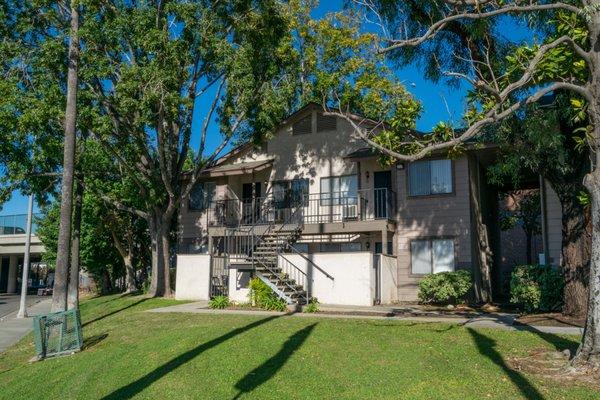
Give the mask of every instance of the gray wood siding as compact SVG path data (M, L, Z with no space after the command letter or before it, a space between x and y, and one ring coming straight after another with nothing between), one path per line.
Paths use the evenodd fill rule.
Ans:
M397 172L398 212L398 222L396 235L398 267L398 297L400 301L411 301L416 300L418 291L418 283L423 277L411 274L411 260L410 243L412 239L437 237L454 238L456 268L467 268L471 266L470 206L468 178L468 163L465 156L453 161L454 193L446 195L410 197L408 193L407 177L408 173L407 167Z

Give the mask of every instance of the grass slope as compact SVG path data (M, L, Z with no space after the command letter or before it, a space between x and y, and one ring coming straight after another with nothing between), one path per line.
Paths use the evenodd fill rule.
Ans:
M476 330L449 325L404 323L375 320L354 320L282 317L268 317L148 313L143 310L176 303L174 301L133 297L106 296L84 301L81 308L84 325L85 350L75 355L30 364L26 361L34 354L31 335L0 357L0 399L126 399L131 398L164 399L231 399L235 398L288 399L504 399L598 399L598 392L586 387L561 385L510 370L504 361L510 356L521 356L535 348L574 348L577 338L551 335L495 330Z

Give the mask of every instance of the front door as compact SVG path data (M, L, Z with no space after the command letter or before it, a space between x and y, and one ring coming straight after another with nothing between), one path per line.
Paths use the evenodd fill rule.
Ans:
M388 218L388 200L390 195L389 192L391 189L391 171L378 171L374 173L374 209L376 218Z
M260 209L261 203L260 199L262 190L261 183L259 182L254 183L255 187L253 192L253 183L244 183L242 186L242 203L243 211L242 209L243 219L244 223L251 223L260 217Z
M8 283L9 261L9 257L4 257L6 258L2 258L2 261L0 265L0 293L4 293L7 291Z

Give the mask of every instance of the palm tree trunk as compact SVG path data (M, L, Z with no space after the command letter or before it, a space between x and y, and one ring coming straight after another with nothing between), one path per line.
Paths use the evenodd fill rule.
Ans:
M73 228L71 246L71 256L69 274L68 292L67 301L69 310L78 308L79 281L80 259L80 239L81 231L82 207L84 187L83 182L83 175L77 182L75 194L75 200L73 218Z
M65 118L65 132L62 179L60 221L54 286L51 310L54 312L67 310L67 292L71 236L72 198L74 175L74 166L76 139L77 97L78 75L79 41L78 33L79 19L77 0L71 0L70 43L69 42L68 63L67 92Z

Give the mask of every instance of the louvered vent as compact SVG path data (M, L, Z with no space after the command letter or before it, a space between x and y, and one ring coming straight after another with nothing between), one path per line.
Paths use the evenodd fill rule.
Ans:
M299 120L299 121L293 124L293 135L297 135L310 134L312 130L312 120L311 115L309 115Z
M331 131L335 131L337 128L337 117L333 116L325 116L321 114L317 114L317 132Z

